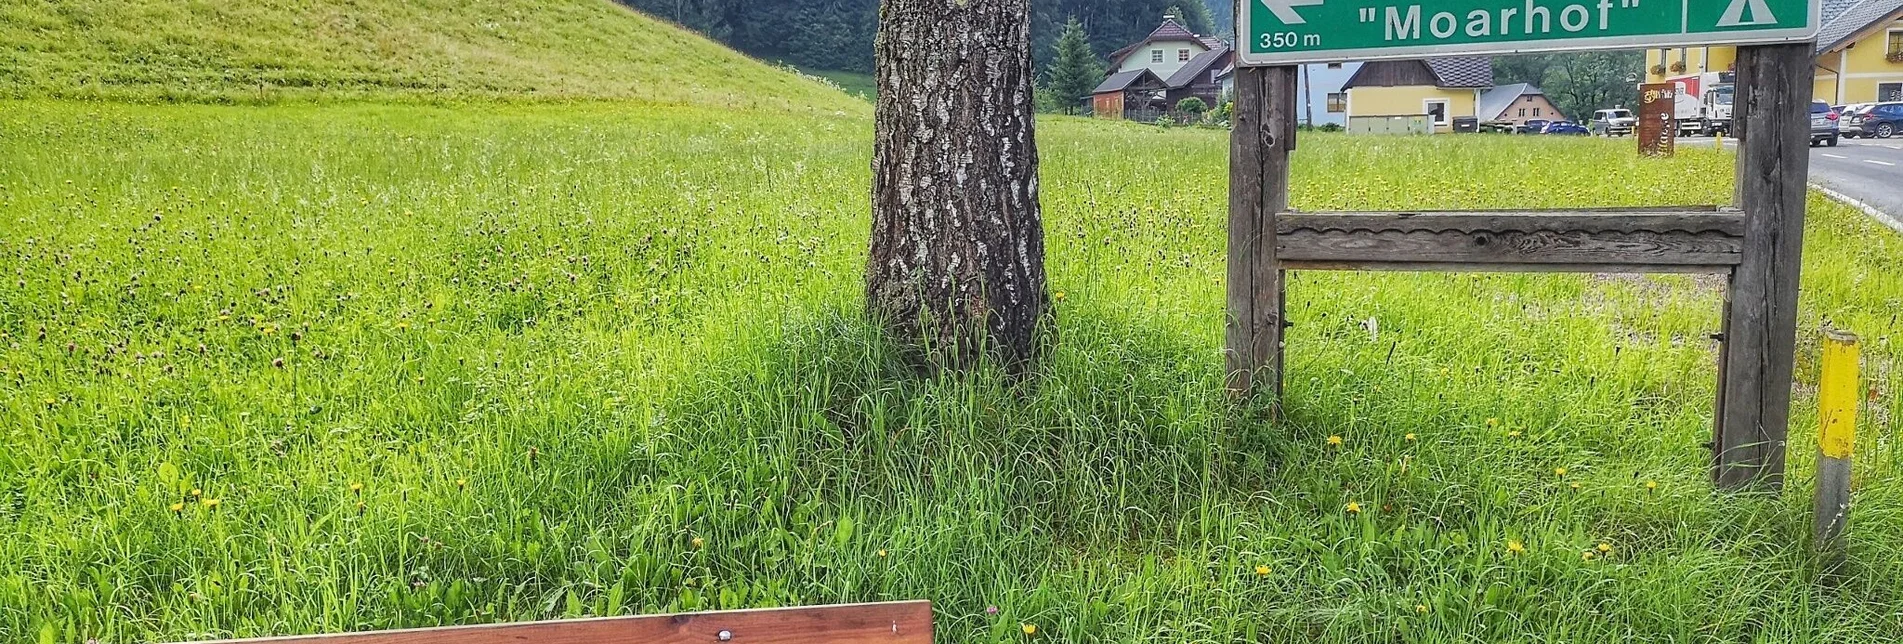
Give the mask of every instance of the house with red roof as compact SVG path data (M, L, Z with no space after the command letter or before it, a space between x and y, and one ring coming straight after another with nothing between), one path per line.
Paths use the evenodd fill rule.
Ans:
M1217 38L1195 34L1173 17L1166 17L1161 25L1141 41L1117 50L1110 55L1111 73L1092 93L1093 113L1101 118L1151 119L1170 111L1187 98L1197 97L1212 109L1219 103L1223 91L1224 71L1232 67L1235 52L1229 44Z

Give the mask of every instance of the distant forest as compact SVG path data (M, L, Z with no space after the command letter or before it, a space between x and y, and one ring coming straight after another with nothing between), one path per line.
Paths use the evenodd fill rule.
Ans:
M873 71L873 45L878 23L878 0L620 0L647 13L679 23L754 56L812 70L869 73ZM1234 6L1230 0L1032 0L1033 55L1040 73L1054 56L1053 47L1065 23L1074 16L1084 27L1094 53L1102 60L1115 50L1140 40L1158 26L1166 13L1178 11L1192 31L1233 41ZM1530 82L1542 88L1572 118L1589 118L1592 110L1618 105L1632 106L1636 98L1635 81L1627 77L1642 66L1643 54L1636 52L1585 52L1495 57L1496 83Z
M776 60L807 69L871 73L873 66L873 44L878 22L878 0L620 0L647 13L686 26L744 52L766 60ZM1160 24L1166 12L1179 8L1190 28L1200 34L1227 36L1231 32L1233 5L1230 0L1033 0L1032 24L1034 57L1040 70L1051 59L1053 46L1066 22L1073 16L1084 25L1093 50L1100 57L1143 38Z

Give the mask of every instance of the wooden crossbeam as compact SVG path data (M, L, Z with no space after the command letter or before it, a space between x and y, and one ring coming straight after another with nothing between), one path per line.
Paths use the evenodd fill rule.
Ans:
M605 618L417 629L326 635L229 640L217 644L561 644L786 644L932 644L932 607L929 601L903 602Z
M1531 211L1285 212L1276 216L1276 257L1284 269L1552 272L1725 273L1741 262L1746 224L1743 212L1711 206L1661 208Z

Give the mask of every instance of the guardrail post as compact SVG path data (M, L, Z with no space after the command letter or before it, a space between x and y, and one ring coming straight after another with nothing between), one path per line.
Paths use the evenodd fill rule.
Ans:
M1818 470L1814 502L1814 543L1827 571L1836 569L1843 561L1842 537L1846 528L1850 505L1851 481L1859 391L1859 344L1855 334L1827 329L1824 340L1818 398L1820 420Z

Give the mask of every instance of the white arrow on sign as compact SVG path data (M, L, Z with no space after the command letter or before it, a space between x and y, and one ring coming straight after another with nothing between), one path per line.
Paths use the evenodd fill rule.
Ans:
M1262 4L1268 8L1276 17L1279 21L1286 25L1294 25L1305 24L1306 20L1293 8L1303 6L1322 6L1325 0L1261 0Z
M1724 27L1750 26L1776 24L1778 20L1771 12L1764 0L1733 0L1721 17L1717 26ZM1744 19L1744 14L1748 6L1752 18L1748 23Z

